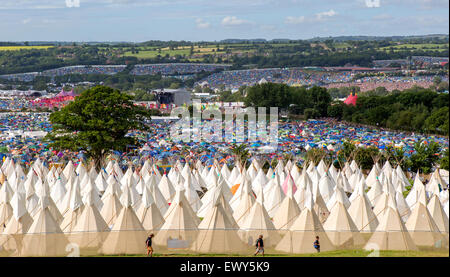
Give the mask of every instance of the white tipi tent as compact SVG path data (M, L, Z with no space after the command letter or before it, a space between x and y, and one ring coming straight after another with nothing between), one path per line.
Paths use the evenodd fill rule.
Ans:
M232 216L228 215L222 204L224 197L219 197L215 199L213 208L209 210L205 217L199 225L198 228L199 229L197 237L191 249L198 252L211 253L241 253L246 251L247 249L245 245L240 239L237 232L236 224L231 221Z
M50 201L48 194L41 194L38 207L38 211L35 216L33 223L23 238L22 250L18 254L21 256L60 256L67 255L66 248L69 243L49 209Z
M375 246L380 250L418 250L411 237L401 218L394 200L392 196L390 196L386 210L379 219L379 224L371 237L364 248L367 250L372 250Z
M307 193L305 207L295 221L288 231L277 245L275 249L281 251L292 253L315 253L317 250L312 245L318 235L322 251L330 251L334 250L334 247L324 230L319 218L313 208L313 202L311 190L307 190Z
M144 228L133 210L132 205L131 193L129 188L125 188L122 194L121 199L122 208L113 225L100 250L101 253L106 254L137 254L142 253L142 245L145 241L146 235Z
M264 195L261 190L255 202L249 211L244 221L240 225L240 229L239 233L241 237L244 241L247 241L250 245L254 245L254 242L259 235L263 235L266 246L273 246L277 244L281 238L277 231L266 210L263 204L264 200Z
M364 240L359 231L356 225L353 221L350 215L344 205L344 201L340 196L340 194L337 194L336 202L334 206L333 206L327 219L323 226L328 236L334 245L339 248L353 248L364 245Z
M77 244L82 248L97 248L101 246L109 231L109 228L106 222L101 215L95 203L95 200L97 191L93 189L87 192L87 193L81 215L80 214L78 218L76 224L72 229L72 232L69 236L69 240Z

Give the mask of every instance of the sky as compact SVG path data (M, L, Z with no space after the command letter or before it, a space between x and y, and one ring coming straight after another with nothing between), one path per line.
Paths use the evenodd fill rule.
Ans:
M230 38L247 39L256 38L275 39L279 38L298 39L306 39L317 37L352 35L386 36L403 35L448 34L449 24L449 0L0 0L0 41L120 41L139 42L151 40L163 40L212 41Z

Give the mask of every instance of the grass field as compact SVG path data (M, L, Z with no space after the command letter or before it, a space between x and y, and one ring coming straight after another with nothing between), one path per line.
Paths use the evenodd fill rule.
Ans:
M181 55L190 56L190 52L191 46L180 46L173 49L168 48L170 47L162 48L161 49L160 53L157 48L153 47L152 48L146 47L137 47L136 49L140 53L132 53L132 51L128 51L124 52L123 56L131 56L139 58L154 58L159 55L163 57L167 55L171 56ZM217 45L208 45L210 46L199 48L201 47L195 46L193 49L193 55L198 55L200 56L218 54L223 54L225 51L217 51Z
M158 56L159 55L164 57L167 53L169 56L182 55L189 55L189 50L179 49L181 50L166 50L168 51L161 50L161 54L156 50L139 50L139 53L133 53L130 51L125 52L123 56L131 56L139 58L153 58Z
M396 53L396 51L411 50L431 50L444 51L449 48L449 44L434 44L429 43L425 44L403 44L379 48L379 50L385 51L389 51L392 47Z
M440 250L433 249L419 248L419 251L381 251L378 253L372 251L358 250L339 250L326 252L307 254L294 254L284 253L269 249L266 249L265 257L344 257L449 257L449 249L438 249ZM247 254L231 254L209 253L204 254L198 253L176 251L159 253L157 248L155 248L154 257L210 257L252 257L253 255L252 250ZM81 257L146 257L146 250L144 249L142 254L125 255L101 255L95 250L88 250L85 253L82 249ZM11 252L0 251L0 257L7 257L13 254Z
M380 251L379 255L373 252L362 250L338 250L336 251L332 251L319 253L309 254L284 254L268 251L266 251L265 256L268 257L370 257L378 257L376 256L383 257L449 257L449 250L432 250L410 251ZM226 254L194 254L172 253L163 253L165 254L154 253L153 257L253 257L252 252L248 255ZM93 256L100 257L147 257L143 254L141 255L107 255L103 256L95 255Z
M55 46L0 46L0 51L15 51L22 50L39 49L46 49L54 47Z
M350 44L349 44L345 42L338 42L340 43L336 43L332 46L334 46L334 48L338 49L342 49L346 48L351 47Z

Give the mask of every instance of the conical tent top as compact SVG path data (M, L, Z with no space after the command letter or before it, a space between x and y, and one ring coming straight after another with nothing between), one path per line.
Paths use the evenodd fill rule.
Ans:
M398 210L396 202L393 196L394 195L388 195L388 201L387 206L395 210L396 211Z
M120 201L124 208L130 208L132 205L132 200L131 193L129 187L125 187L121 195L120 200Z
M420 189L419 187L417 191L418 199L418 203L420 203L426 206L427 206L426 192L424 188L425 187L420 187Z
M96 199L98 196L96 190L92 187L90 187L87 191L87 193L85 199L85 205L90 206L91 206L95 205Z
M421 180L420 179L420 175L419 170L418 170L414 180L413 187L417 188L418 187L424 186Z
M5 180L3 184L0 188L0 203L9 203L12 197L13 197L13 193L14 193L7 180Z
M146 208L150 207L155 202L152 195L150 190L148 186L144 186L143 191L142 200L141 205Z
M49 198L48 194L40 194L39 197L39 207L43 210L50 206Z
M75 181L73 185L72 193L70 199L69 206L72 211L74 211L83 205L83 203L80 189L80 185L78 181Z
M362 196L366 194L365 191L365 183L363 179L357 184L358 189L357 187L357 189L358 195Z
M335 199L336 203L344 204L345 202L344 196L345 194L344 192L338 189L339 191L340 192L336 191L335 195Z
M308 185L305 191L305 198L304 207L309 210L313 210L314 206L314 202L313 195L310 185L309 187Z
M13 208L13 214L16 220L19 220L26 212L27 214L26 203L25 193L16 192L12 198L10 203L12 208Z
M286 196L292 199L295 192L294 190L295 186L294 182L290 173L289 171L287 175L283 184L283 188L287 189L286 190Z
M258 193L256 200L256 201L262 205L264 204L264 197L263 190L260 190Z
M187 203L187 200L184 196L185 191L184 188L178 187L177 186L176 190L172 205L182 203L185 199Z

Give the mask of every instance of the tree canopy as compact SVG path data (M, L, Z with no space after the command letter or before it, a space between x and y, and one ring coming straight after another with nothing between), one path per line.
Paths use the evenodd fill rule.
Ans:
M64 150L67 149L74 151L85 151L87 155L95 161L98 170L104 157L110 150L124 151L128 145L134 145L138 142L134 137L125 135L131 130L144 130L145 126L144 122L149 116L149 112L144 108L139 106L135 106L132 101L132 96L111 88L103 86L96 86L83 92L72 102L59 111L53 112L50 116L50 120L53 125L53 131L46 136L52 141L50 146L56 149Z
M364 170L370 170L377 161L381 166L388 160L393 167L400 166L405 170L427 174L431 172L434 167L438 166L443 169L448 169L448 148L443 151L437 142L426 143L422 141L414 144L414 153L410 156L406 156L405 149L395 147L391 145L382 150L381 150L374 146L366 147L368 148L358 147L350 141L344 141L342 148L337 152L336 161L338 162L333 164L337 167L342 167L345 162L350 162L353 160ZM312 149L307 152L313 151L315 149Z
M329 116L343 119L349 121L382 127L387 127L396 130L401 130L435 134L448 135L449 131L448 127L449 123L449 95L435 92L429 89L417 88L413 88L397 93L390 93L386 95L382 95L358 96L356 107L344 105L341 115L338 107L329 108Z
M423 142L416 142L414 146L415 152L410 158L410 170L414 172L418 171L427 174L431 173L433 167L438 163L439 159L439 154L441 149L438 143L434 142L430 142L428 145Z
M294 114L306 114L311 117L327 117L327 109L331 102L331 97L326 88L315 86L309 89L302 87L295 87L284 84L271 83L259 84L248 88L248 92L244 100L245 106L260 107L264 107L268 108L273 107L277 107L281 109L287 109Z

